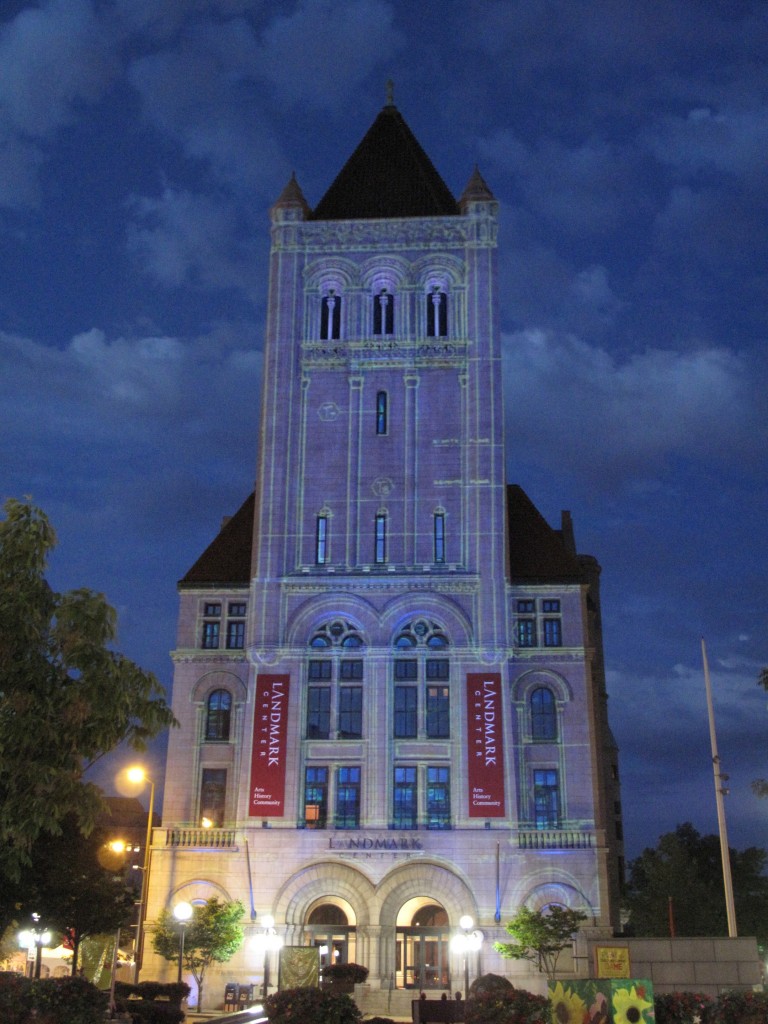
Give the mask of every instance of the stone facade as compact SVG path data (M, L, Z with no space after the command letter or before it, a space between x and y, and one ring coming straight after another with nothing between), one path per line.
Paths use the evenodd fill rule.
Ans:
M490 949L519 905L563 904L584 909L597 935L615 928L621 845L617 758L606 717L598 565L576 551L568 514L556 530L545 522L521 489L506 484L501 354L496 273L497 203L476 171L459 203L433 209L414 190L417 215L336 218L332 202L320 203L326 219L315 219L293 180L272 209L272 244L256 489L182 581L172 705L181 727L170 732L162 827L154 836L146 932L162 906L216 895L244 902L249 940L212 985L263 980L262 918L269 914L287 945L318 944L324 957L367 965L370 990L460 989L463 963L447 942L465 914L484 935L483 949L471 970L511 971ZM392 131L420 180L436 174L395 108L387 106L332 188L365 191L381 170L375 147ZM144 977L163 972L146 945Z

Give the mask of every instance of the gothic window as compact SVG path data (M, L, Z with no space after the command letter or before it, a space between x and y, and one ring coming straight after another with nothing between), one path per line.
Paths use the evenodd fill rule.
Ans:
M552 741L557 738L557 730L556 707L552 691L546 687L538 687L532 691L530 698L531 733L533 740Z
M320 334L321 340L335 340L340 338L341 308L341 298L332 289L321 301L321 315Z
M446 337L448 332L447 327L447 295L435 286L426 297L427 337Z
M208 741L227 741L230 735L231 695L226 689L216 689L208 696L207 707L205 738Z
M387 288L382 288L374 297L373 320L373 335L378 336L390 336L394 334L394 295L388 292Z

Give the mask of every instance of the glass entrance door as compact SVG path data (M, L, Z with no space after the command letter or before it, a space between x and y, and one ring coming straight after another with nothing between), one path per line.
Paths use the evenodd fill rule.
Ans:
M449 944L449 933L447 929L410 927L398 929L397 936L398 960L402 966L398 973L402 979L402 986L407 989L428 990L440 989L451 991L448 956Z

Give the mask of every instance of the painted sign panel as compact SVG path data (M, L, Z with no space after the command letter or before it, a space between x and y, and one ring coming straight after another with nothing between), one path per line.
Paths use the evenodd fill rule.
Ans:
M597 945L594 950L597 978L630 978L630 955L628 946L607 946Z
M284 815L289 678L288 674L259 674L257 681L250 788L250 816L267 817L278 817Z
M501 688L501 677L499 673L468 673L467 678L468 769L469 816L484 818L505 817L505 808L503 761L503 738Z

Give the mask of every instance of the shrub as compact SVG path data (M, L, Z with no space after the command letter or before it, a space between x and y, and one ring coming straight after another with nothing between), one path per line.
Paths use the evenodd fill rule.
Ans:
M504 977L493 973L488 973L475 978L469 987L469 998L482 993L499 992L509 991L513 989L512 983Z
M355 984L364 982L367 979L369 971L367 967L354 963L338 963L328 965L322 969L322 973L323 979L329 979L347 982L351 982Z
M121 1012L127 1012L131 1017L133 1024L181 1024L185 1016L184 1011L178 1006L168 1002L160 1001L130 1000L118 1002L118 1007Z
M655 1014L657 1024L694 1024L694 1018L705 1019L705 1015L712 1002L710 997L701 993L685 992L668 994L660 994L655 996L654 1001Z
M365 1024L395 1024L394 1020L391 1018L379 1016L374 1016L365 1020Z
M297 988L284 990L269 996L265 1001L265 1010L271 1024L337 1024L359 1024L362 1020L361 1012L350 996L312 988Z
M47 1024L101 1024L108 1004L108 994L98 989L84 977L69 977L43 979L33 983L32 1000L36 1015L36 1021Z
M470 996L465 1005L465 1024L550 1024L551 1020L550 1005L548 999L523 990L519 990L510 985L509 990L499 986L494 990L481 992Z
M706 1019L707 1024L768 1024L768 994L764 992L744 991L746 992L728 992L721 994L707 1010Z
M5 1024L23 1024L29 1017L32 1006L32 982L24 976L11 972L0 972L0 1020Z

